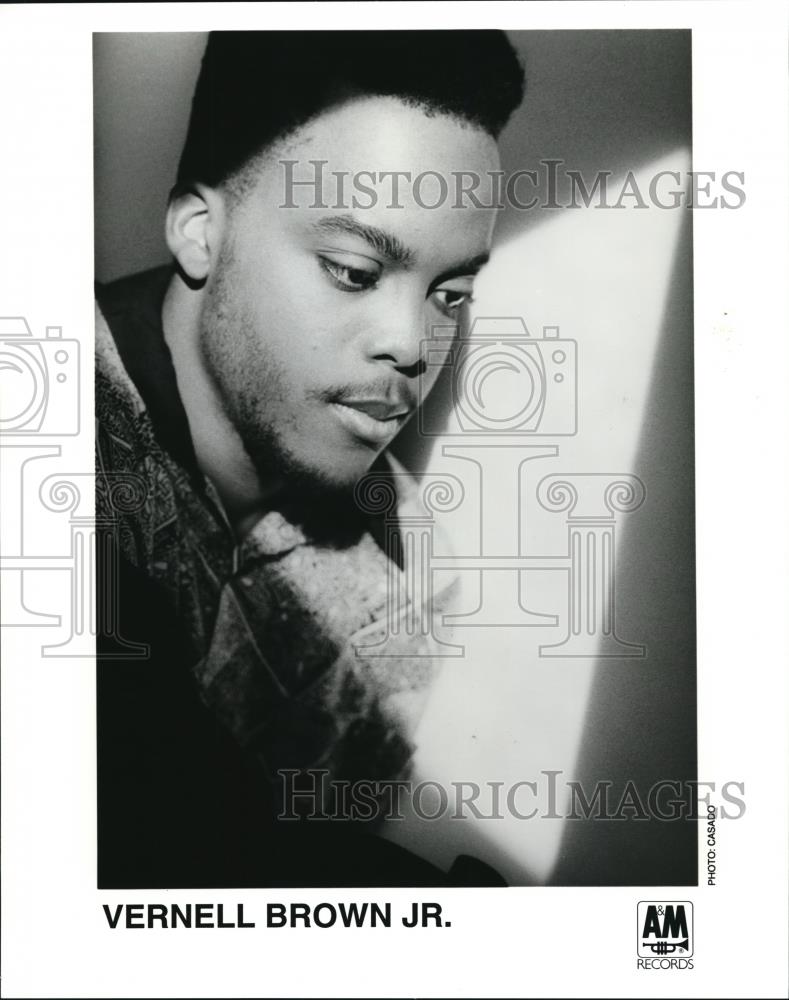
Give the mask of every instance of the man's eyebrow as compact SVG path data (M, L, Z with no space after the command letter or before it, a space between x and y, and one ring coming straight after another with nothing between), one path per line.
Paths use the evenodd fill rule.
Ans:
M490 256L490 252L484 252L457 264L438 278L437 282L445 281L457 277L477 274L481 268L489 262Z
M408 266L413 263L415 255L395 236L378 227L363 223L348 214L327 216L314 223L313 228L324 233L336 232L361 238L373 249L392 263ZM474 275L489 261L490 253L485 251L457 264L441 275L438 281L446 281L458 276Z
M373 249L384 257L391 263L406 266L414 262L414 253L410 250L395 236L377 227L359 221L350 215L333 215L324 217L316 222L312 227L321 232L337 232L361 238Z

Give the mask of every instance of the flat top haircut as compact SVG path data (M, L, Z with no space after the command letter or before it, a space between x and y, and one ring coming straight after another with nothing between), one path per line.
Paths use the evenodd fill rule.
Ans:
M394 96L416 106L457 117L478 126L497 139L513 110L522 102L525 76L506 34L497 30L287 31L211 32L194 95L187 137L178 170L175 194L198 182L214 187L229 179L275 140L280 140L327 109L359 96Z

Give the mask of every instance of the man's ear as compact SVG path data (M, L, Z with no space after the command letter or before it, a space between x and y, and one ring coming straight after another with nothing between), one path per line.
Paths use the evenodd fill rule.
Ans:
M203 282L208 275L218 247L223 217L222 200L218 192L198 184L183 193L172 197L168 207L166 219L166 238L168 246L183 272L195 282Z

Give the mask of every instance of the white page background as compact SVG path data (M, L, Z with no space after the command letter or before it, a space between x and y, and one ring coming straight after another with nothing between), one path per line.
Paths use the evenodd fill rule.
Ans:
M98 892L95 886L94 665L90 659L44 659L34 629L3 631L3 992L5 996L632 996L786 996L787 949L786 529L787 263L787 16L783 4L489 4L482 9L466 5L19 5L0 8L0 197L2 201L2 315L24 315L37 336L50 324L79 341L84 361L91 358L93 255L91 31L204 30L214 27L497 27L516 28L689 27L693 29L693 157L698 170L744 170L748 202L737 212L696 212L694 220L694 285L696 396L699 777L714 782L745 781L746 817L719 825L719 878L716 888L700 887L388 891ZM263 925L267 901L392 900L396 907L417 898L441 901L453 927L445 929L266 930ZM167 901L241 901L259 926L243 931L109 931L100 903ZM696 935L693 971L638 971L634 941L636 902L655 897L692 900ZM92 471L90 380L82 384L82 434L59 442L65 472ZM3 455L3 511L12 511L20 490ZM62 593L62 573L38 574L56 605ZM41 552L62 550L62 539L40 538Z

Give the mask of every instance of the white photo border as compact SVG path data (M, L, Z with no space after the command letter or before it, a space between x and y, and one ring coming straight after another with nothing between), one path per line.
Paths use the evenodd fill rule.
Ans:
M715 888L704 885L705 838L701 836L699 888L662 889L660 894L694 902L695 968L682 974L637 969L633 926L638 901L655 895L638 887L484 890L183 891L179 901L243 903L259 924L255 930L135 933L109 930L100 905L160 900L171 893L98 891L95 887L95 664L91 659L44 660L25 629L4 630L2 680L4 995L11 997L174 996L443 996L785 996L787 962L787 537L787 169L786 6L772 3L589 3L513 4L122 4L6 5L0 13L0 93L3 315L24 315L36 333L54 324L79 341L83 358L92 358L93 197L91 44L93 31L201 31L209 28L362 27L502 27L510 29L691 28L693 33L693 161L705 170L746 172L747 204L737 212L697 212L694 221L699 775L709 781L744 780L748 813L720 836L721 877ZM410 931L404 928L273 932L262 927L266 900L342 900L441 901L452 918L451 929ZM64 470L93 472L92 389L86 381L81 398L81 434L61 441ZM3 510L14 508L15 483L3 476Z

